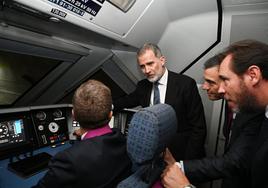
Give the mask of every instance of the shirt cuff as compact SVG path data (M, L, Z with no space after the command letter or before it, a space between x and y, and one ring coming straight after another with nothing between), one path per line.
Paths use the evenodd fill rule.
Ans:
M184 174L185 170L184 172L184 166L183 161L178 162L174 163L181 169Z

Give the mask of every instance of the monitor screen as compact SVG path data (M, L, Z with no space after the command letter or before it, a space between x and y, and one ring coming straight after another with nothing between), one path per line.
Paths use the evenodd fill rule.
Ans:
M12 114L2 114L0 120L0 159L1 159L13 156L32 150L34 145L34 141L32 131L33 126L31 124L29 120L29 116L25 114L14 114L10 113Z
M20 143L25 141L25 133L23 119L16 119L12 120L4 121L0 122L0 147L10 144L15 143Z

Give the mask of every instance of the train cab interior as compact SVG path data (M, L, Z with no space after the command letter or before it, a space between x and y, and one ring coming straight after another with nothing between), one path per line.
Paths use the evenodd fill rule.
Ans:
M206 150L208 157L223 151L224 139L220 132L223 122L223 101L210 101L207 97L206 92L202 90L204 62L229 44L244 39L254 39L268 43L268 0L190 0L186 1L178 0L35 0L0 0L0 188L32 187L45 173L42 167L46 166L49 159L56 153L70 146L76 139L72 133L79 126L72 118L71 112L72 106L72 97L75 91L81 84L89 79L95 79L101 81L111 89L114 100L132 92L136 87L137 82L144 77L137 64L136 55L137 49L146 42L151 42L158 45L167 59L167 68L174 72L192 77L196 82L203 102L207 126ZM110 125L118 127L124 132L133 112L126 110L111 119ZM37 161L41 166L27 170L22 161L30 158ZM220 182L213 182L206 187L220 188Z

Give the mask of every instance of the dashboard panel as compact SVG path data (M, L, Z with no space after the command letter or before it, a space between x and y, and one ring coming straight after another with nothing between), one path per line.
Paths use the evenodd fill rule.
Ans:
M0 159L2 159L18 155L24 153L33 151L33 150L47 146L55 146L69 140L69 135L73 131L72 128L72 119L71 113L72 105L68 104L62 104L58 105L36 106L18 108L0 109Z
M35 132L37 137L38 145L40 147L57 144L65 141L68 140L68 122L67 124L69 113L68 115L69 108L63 107L59 107L55 106L54 108L48 107L50 108L42 108L40 109L32 108L31 112L31 116L34 127Z

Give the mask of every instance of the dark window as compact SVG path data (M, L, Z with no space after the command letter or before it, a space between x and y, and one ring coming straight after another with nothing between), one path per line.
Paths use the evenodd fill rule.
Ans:
M94 79L100 81L110 88L112 93L112 98L115 99L119 98L125 95L126 93L110 78L104 71L100 69L88 78L89 79ZM72 98L75 91L80 85L74 89L60 101L58 102L61 103L72 103Z
M51 59L33 56L15 53L6 52L0 51L0 105L9 105L13 103L28 90L32 87L60 63L60 61Z

